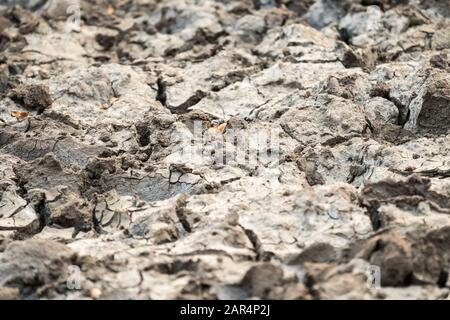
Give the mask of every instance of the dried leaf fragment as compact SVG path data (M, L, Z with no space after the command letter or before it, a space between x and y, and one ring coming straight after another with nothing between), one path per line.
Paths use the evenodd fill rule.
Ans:
M113 6L112 5L108 5L106 13L107 13L107 15L111 16L113 15L115 10Z
M216 128L222 133L224 133L225 130L227 126L227 123L225 122L223 123Z
M222 133L224 133L227 126L227 122L223 123L217 126L213 126L208 129L209 132L216 132L224 134Z
M29 115L29 113L28 112L18 111L13 111L10 113L11 117L17 118L15 119L20 120L22 120L28 117Z

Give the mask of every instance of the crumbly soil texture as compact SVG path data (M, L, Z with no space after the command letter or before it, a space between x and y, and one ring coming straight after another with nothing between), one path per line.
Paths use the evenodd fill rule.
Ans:
M450 8L446 0L0 0L0 299L447 299L450 292ZM255 142L254 133L271 132L270 146ZM232 131L239 132L235 140L228 137ZM200 127L201 140L194 136Z

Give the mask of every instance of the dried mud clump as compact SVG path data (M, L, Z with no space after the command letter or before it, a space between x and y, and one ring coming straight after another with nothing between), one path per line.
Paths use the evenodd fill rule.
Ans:
M11 98L16 101L22 104L26 108L34 110L41 113L48 107L52 104L52 99L49 92L49 88L44 85L37 85L33 84L31 85L24 85L20 86L11 92Z
M438 79L430 84L430 86L423 98L423 102L422 109L419 115L418 124L420 128L425 129L443 132L447 131L450 127L450 83L449 79Z
M284 0L277 1L217 0L150 0L122 1L0 0L0 299L428 299L448 299L450 292L450 11L446 1Z
M58 286L63 286L68 274L68 266L72 264L71 260L74 254L71 250L64 245L50 241L40 240L27 240L29 241L16 242L9 245L0 255L0 287L0 291L4 295L14 296L15 292L17 289L22 297L37 298L45 291L56 291Z

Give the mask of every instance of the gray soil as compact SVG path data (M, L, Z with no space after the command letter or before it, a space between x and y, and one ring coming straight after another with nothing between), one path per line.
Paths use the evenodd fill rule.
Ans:
M0 299L338 299L447 299L450 291L450 6L448 0L104 0L46 0L0 0ZM223 136L236 129L242 138L261 131L277 132L278 152L249 164L231 160L217 161L217 145L224 144L228 153L245 151L245 145ZM193 144L198 152L208 151L200 160L179 151L189 144L194 123L200 123L208 138Z

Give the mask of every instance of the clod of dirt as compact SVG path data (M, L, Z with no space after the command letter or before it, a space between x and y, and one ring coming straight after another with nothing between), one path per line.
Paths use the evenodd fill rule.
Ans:
M52 104L52 99L50 95L48 86L43 85L39 84L32 84L30 85L22 85L15 89L14 89L10 96L15 100L23 104L27 109L35 110L39 113L41 113Z
M270 291L276 286L282 284L284 272L281 268L270 263L266 263L251 267L247 272L242 280L241 285L248 293L250 297L267 297Z
M19 242L11 243L0 255L0 287L14 288L19 290L22 297L38 297L39 289L46 286L56 288L67 285L65 284L68 274L68 268L75 253L65 245L54 242L42 240L28 240Z
M419 128L423 130L431 130L437 132L446 132L450 127L450 78L440 78L442 79L437 79L430 84L423 98L423 104L417 122Z
M14 6L11 10L7 11L4 16L8 19L13 23L17 25L21 34L27 34L33 32L37 28L39 24L39 20L30 12L26 10L19 6Z
M399 125L390 123L382 125L381 126L379 122L371 123L374 138L378 140L388 142L394 144L402 144L409 141L415 137L415 134Z
M366 259L372 265L379 266L381 271L381 286L408 286L414 284L422 284L426 283L442 286L446 284L448 273L448 267L450 262L447 249L448 227L445 227L428 232L422 229L412 230L402 233L392 230L385 231L365 241L361 244L356 244L349 250L355 251L354 257Z
M449 213L450 203L450 198L434 191L430 190L431 184L428 178L413 175L404 182L398 182L391 180L385 180L374 183L368 184L363 188L360 198L362 204L367 207L375 230L382 227L386 227L390 224L378 212L381 205L386 204L391 204L401 208L407 209L416 208L421 202L427 202L437 211L445 213Z
M450 66L448 57L446 53L442 53L434 55L430 58L430 63L433 67L445 70L449 70Z
M307 248L300 254L296 257L292 259L289 263L293 265L300 265L306 262L323 263L330 263L335 262L338 258L339 254L338 250L329 244L325 243L315 243Z

